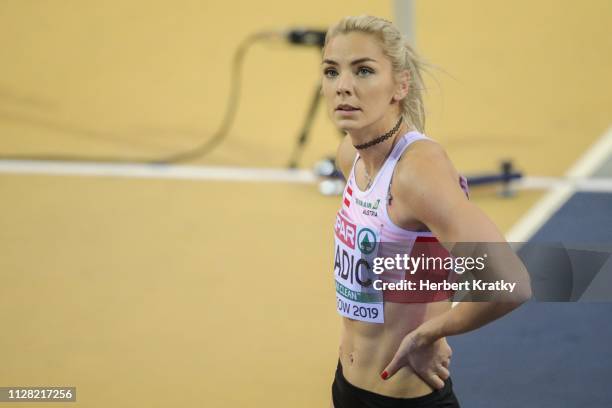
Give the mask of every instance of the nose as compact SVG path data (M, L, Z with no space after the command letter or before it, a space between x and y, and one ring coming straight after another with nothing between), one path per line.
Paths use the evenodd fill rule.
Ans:
M352 76L349 74L341 73L338 77L336 83L336 91L337 95L350 95L353 89L353 85Z

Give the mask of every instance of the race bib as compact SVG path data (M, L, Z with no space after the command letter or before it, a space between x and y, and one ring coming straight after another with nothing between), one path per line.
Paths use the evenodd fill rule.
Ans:
M371 228L357 225L351 222L338 212L335 225L335 241L334 272L336 289L337 309L342 316L361 321L375 323L384 323L384 314L383 291L373 289L373 282L379 278L372 270L373 260L376 256L379 242L379 232Z

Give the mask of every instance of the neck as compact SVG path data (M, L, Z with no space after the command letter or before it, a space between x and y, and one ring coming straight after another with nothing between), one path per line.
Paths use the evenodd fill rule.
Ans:
M403 120L399 128L395 134L388 139L378 144L358 151L368 176L373 177L381 167L395 145L398 139L408 132L410 126ZM351 137L354 146L365 143L372 140L389 131L395 126L398 118L395 118L390 121L386 121L386 127L380 126L375 130L360 129L355 131L349 131L348 133Z

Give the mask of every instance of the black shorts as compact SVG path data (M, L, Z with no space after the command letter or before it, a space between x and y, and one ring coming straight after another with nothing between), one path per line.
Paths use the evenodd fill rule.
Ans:
M411 398L398 398L385 396L356 387L348 382L343 375L340 362L339 360L332 388L332 396L334 408L443 408L458 408L459 404L452 388L452 383L450 378L445 381L445 386L439 390L435 390L431 393L423 396Z

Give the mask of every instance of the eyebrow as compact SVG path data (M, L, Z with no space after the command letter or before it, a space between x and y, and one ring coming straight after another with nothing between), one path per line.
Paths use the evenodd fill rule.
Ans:
M355 65L364 62L369 62L369 61L373 62L377 62L377 61L373 59L368 57L363 57L365 58L360 58L355 60L351 62L351 65ZM326 63L332 65L339 65L337 62L329 59L325 59L322 61L322 65Z

